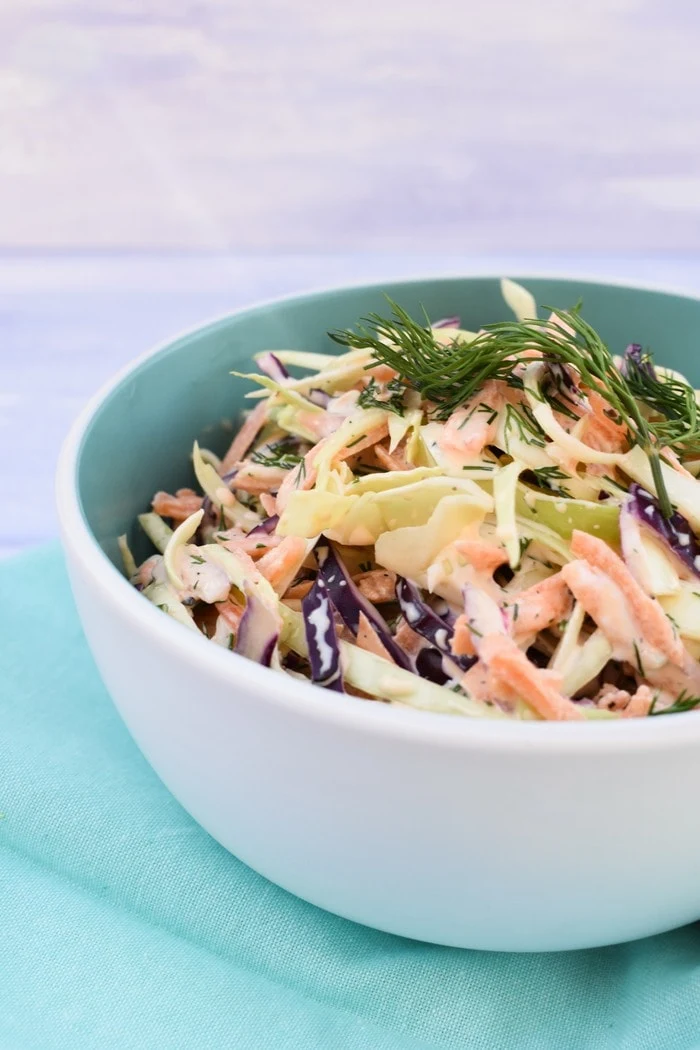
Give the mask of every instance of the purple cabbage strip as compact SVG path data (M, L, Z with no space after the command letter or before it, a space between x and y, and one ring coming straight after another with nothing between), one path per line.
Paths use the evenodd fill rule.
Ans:
M430 646L426 646L418 652L415 661L415 667L418 675L438 685L444 685L448 680L448 676L445 672L443 666L443 654L437 649Z
M633 343L626 346L620 371L624 377L628 377L633 370L646 374L651 380L657 380L657 375L653 365L648 355L645 355L642 346L639 344Z
M354 635L358 634L360 613L363 613L375 631L380 641L397 665L407 670L412 670L410 660L394 639L385 621L355 584L343 563L329 544L323 543L316 548L320 574L327 586L330 599L341 618Z
M273 352L267 352L259 357L257 363L263 373L276 382L282 382L289 378L289 372Z
M396 587L397 599L407 623L413 630L427 640L442 653L448 656L465 672L477 661L475 657L463 655L454 655L450 647L454 631L421 597L419 589L412 583L403 577L398 577Z
M195 535L195 542L200 543L204 542L203 537L203 525L215 526L219 519L219 513L210 498L205 495L202 504L204 515Z
M564 364L552 358L544 356L547 370L547 376L558 393L573 405L579 405L583 403L581 392L568 367Z
M326 409L331 399L331 394L318 388L314 388L310 390L306 396L308 400L317 406Z
M286 368L273 352L267 352L259 357L257 362L261 371L276 382L283 383L290 378L290 374ZM310 402L317 406L326 409L331 395L320 389L314 388L303 396Z
M266 518L258 525L251 529L248 535L263 534L269 535L274 533L279 520L279 515L275 514Z
M246 591L246 606L237 632L234 651L265 666L270 666L279 636L278 622L273 611L255 595Z
M639 485L635 483L630 486L628 501L622 510L632 513L639 521L654 530L664 541L672 551L694 575L700 577L700 546L687 519L675 510L668 519L664 517L657 499Z
M290 378L290 374L286 368L273 352L267 352L258 358L258 364L262 372L264 373L276 382L281 383ZM304 395L307 400L321 408L326 408L330 399L331 395L320 389L314 388Z
M461 319L458 315L443 318L431 323L431 328L435 329L446 328L460 328Z
M438 685L443 685L450 681L455 681L461 676L463 669L457 664L454 656L448 656L436 648L427 644L419 650L414 659L415 673L420 677L428 680ZM469 658L472 664L476 661L476 657Z
M319 575L310 590L301 603L305 634L308 650L312 681L318 685L339 692L344 692L339 643L335 628L334 614L325 580Z

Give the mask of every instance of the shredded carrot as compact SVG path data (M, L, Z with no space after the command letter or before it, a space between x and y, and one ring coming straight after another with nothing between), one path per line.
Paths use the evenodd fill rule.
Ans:
M610 452L624 451L629 442L628 428L617 422L608 415L610 408L609 404L599 393L592 391L586 391L591 412L586 418L582 439L588 446L599 451Z
M328 437L338 429L343 421L343 416L329 412L299 411L296 417L297 422L313 435L317 439L324 439Z
M490 575L499 567L508 562L508 556L505 550L501 547L482 540L459 539L454 542L455 549L466 558L467 562L478 572L484 572Z
M276 499L271 493L261 493L259 497L264 512L269 516L273 516L276 512Z
M645 593L629 571L620 557L603 541L586 533L574 530L571 541L571 552L599 569L613 581L627 600L646 640L675 664L682 665L686 654L681 640L675 634L671 624L659 604Z
M260 495L274 489L278 489L287 476L288 471L275 467L268 467L256 465L249 465L241 468L236 475L234 484L235 488L255 495Z
M471 403L457 409L448 419L438 441L439 446L444 450L473 455L481 452L483 448L494 440L498 427L498 415L506 402L506 384L499 380L490 380L484 384L483 388Z
M359 648L365 650L383 658L394 664L394 661L381 642L366 616L361 612L359 616L359 623L356 643Z
M368 432L361 440L351 446L347 446L340 450L334 458L334 462L340 462L351 458L363 451L375 445L386 437L388 433L388 423L383 423Z
M285 601L292 600L303 599L309 592L312 588L314 584L314 580L305 580L291 586L283 595Z
M176 523L180 523L200 509L204 500L191 489L182 488L178 490L174 496L162 491L157 492L152 499L152 509L159 515L170 518Z
M371 376L381 383L387 383L398 377L398 373L392 368L383 364L378 364L367 370L367 375Z
M648 715L653 699L653 694L650 688L645 685L641 685L637 690L622 713L622 718L643 717Z
M244 607L230 598L228 601L216 603L216 608L221 616L234 632L238 630L244 611Z
M133 582L139 584L144 587L148 585L152 580L153 571L158 563L162 561L162 555L157 554L150 557L139 566L135 577L133 578Z
M496 677L503 683L505 687L514 691L545 719L556 720L580 720L584 717L582 711L569 699L561 694L548 677L532 664L512 639L504 635L490 635L481 642L481 657Z
M494 697L494 685L493 676L483 661L480 659L462 676L460 684L467 693L475 699L484 702L493 701Z
M462 613L455 622L454 628L454 632L451 645L452 650L455 655L465 655L470 656L475 655L475 650L472 635L466 614Z
M220 544L230 551L239 550L244 552L255 561L262 558L271 549L280 545L282 541L282 537L272 534L259 533L247 534L239 530L231 529L224 533L220 533L219 536L226 536L226 539L220 539Z
M277 547L265 553L257 564L258 569L262 575L266 577L278 594L283 594L289 587L301 568L306 555L307 541L295 536L286 536Z
M227 474L242 460L266 421L268 409L267 401L263 400L257 404L248 416L234 438L221 463L220 474Z
M390 471L403 471L411 469L411 465L406 458L404 448L398 448L391 453L381 445L377 444L374 449L375 455L380 464Z
M517 594L510 608L513 631L517 637L540 632L562 621L570 614L573 603L572 595L562 574L560 572ZM517 606L517 619L515 612Z

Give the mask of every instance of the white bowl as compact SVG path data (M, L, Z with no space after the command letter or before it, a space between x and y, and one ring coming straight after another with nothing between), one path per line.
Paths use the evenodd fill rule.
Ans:
M324 297L287 300L236 315L147 355L125 370L97 395L75 424L61 454L57 486L62 535L77 606L92 651L113 700L147 760L186 810L231 852L272 881L320 907L372 927L440 944L495 950L555 950L596 946L655 934L700 917L700 849L695 801L700 795L700 716L690 714L640 720L578 724L477 722L341 697L259 666L191 634L144 600L119 574L95 537L109 550L122 522L86 521L86 485L97 484L87 465L97 420L122 399L125 431L147 461L155 439L138 404L145 371L169 353L182 406L193 388L190 345L198 343L197 367L207 373L207 345L226 336L272 315L275 325L305 328ZM434 281L390 288L403 303L418 296L443 314L456 285ZM340 325L367 310L376 288L333 293ZM569 302L582 293L581 283L549 282L553 302ZM472 302L472 282L464 280L455 309L477 315L481 302ZM649 292L624 290L626 311ZM184 422L183 449L195 437ZM122 453L114 447L115 471Z

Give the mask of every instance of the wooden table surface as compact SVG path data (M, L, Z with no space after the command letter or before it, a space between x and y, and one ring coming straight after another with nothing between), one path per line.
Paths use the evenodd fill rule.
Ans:
M336 283L435 273L560 273L651 282L700 294L700 257L618 258L548 258L385 255L289 256L140 255L30 255L0 257L0 450L0 490L3 494L0 518L0 556L56 536L53 477L58 449L70 423L86 400L114 371L146 348L206 319L264 298Z

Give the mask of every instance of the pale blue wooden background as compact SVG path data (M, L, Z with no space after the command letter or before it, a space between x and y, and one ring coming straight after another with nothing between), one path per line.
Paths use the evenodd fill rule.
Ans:
M591 0L575 5L556 0L326 0L6 0L0 6L0 503L0 552L6 553L55 534L52 479L58 444L81 403L114 369L152 343L198 321L260 297L343 280L456 270L507 273L530 269L598 274L700 288L700 5L692 0Z
M694 0L258 0L3 0L0 44L0 246L244 251L655 252L697 251L700 216L700 5Z

